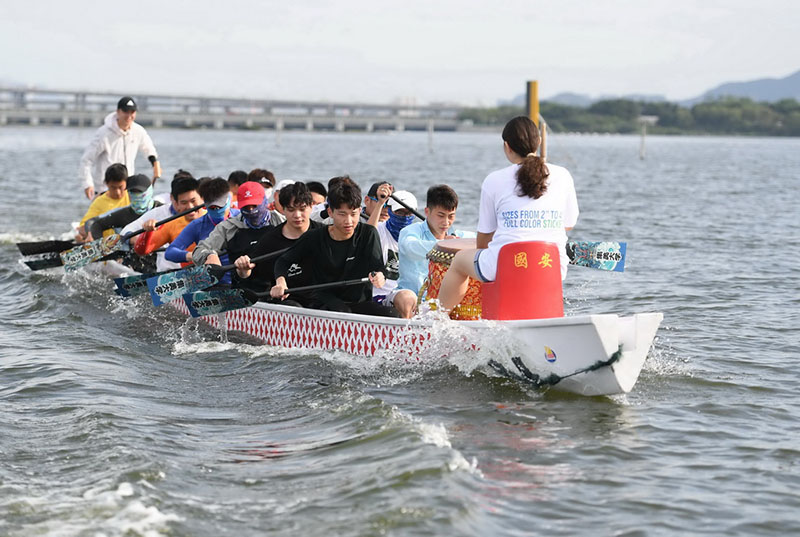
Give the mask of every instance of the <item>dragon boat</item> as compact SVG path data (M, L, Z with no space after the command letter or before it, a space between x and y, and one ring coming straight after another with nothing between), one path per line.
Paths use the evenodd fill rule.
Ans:
M165 302L183 314L199 317L211 326L247 334L269 345L304 350L341 350L351 355L409 361L435 361L467 353L471 362L490 368L501 375L538 388L545 387L588 396L625 394L634 387L663 317L661 313L639 313L632 315L600 314L564 316L558 247L553 243L524 242L507 245L499 252L497 281L483 284L472 280L464 300L447 317L440 311L407 320L301 308L256 301L228 307L229 295L203 291L174 295L180 299ZM624 267L625 243L567 243L570 263L608 270L620 270ZM423 290L422 301L435 299L443 275L458 249L474 247L474 239L440 241L429 254L429 276ZM81 268L117 279L118 293L124 296L147 289L143 276L118 261L110 260L86 264ZM24 262L35 270L56 265L56 260L48 260L44 265L32 260ZM136 281L132 287L123 282Z
M449 319L442 313L419 316L409 320L300 308L258 301L226 311L231 294L202 291L183 295L181 299L165 302L184 314L198 317L212 326L245 333L269 345L304 350L340 350L353 355L410 361L440 360L460 353L470 353L478 361L502 375L535 387L545 387L588 396L625 394L634 387L663 317L661 313L640 313L628 316L609 314L564 316L558 249L553 243L530 242L507 245L500 253L497 282L481 284L472 280L465 301L452 312ZM429 254L429 276L424 299L434 299L448 261L458 249L470 247L475 240L443 240ZM621 254L617 242L615 246L593 250L592 262L615 265L624 260L624 244Z

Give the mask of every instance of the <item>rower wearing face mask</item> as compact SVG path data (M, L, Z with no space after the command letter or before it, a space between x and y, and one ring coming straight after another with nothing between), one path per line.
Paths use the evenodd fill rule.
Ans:
M372 212L367 223L377 228L380 240L383 259L386 266L385 274L386 278L384 285L373 289L373 301L384 306L394 308L404 318L411 318L416 308L417 297L415 292L406 289L398 288L399 270L399 250L398 241L400 233L403 229L413 223L415 217L411 209L416 210L417 206L417 199L411 192L403 190L394 192L393 186L388 183L381 183L375 191L375 197L379 202L379 206L387 209L388 218L381 221L382 217L380 208L376 207Z
M197 244L208 237L217 226L232 215L237 215L238 211L230 208L232 197L229 192L228 182L221 178L203 178L197 192L206 204L206 211L205 215L190 222L170 245L165 254L166 259L184 266L193 261L193 253ZM224 284L230 284L230 275L226 273L220 281ZM222 264L229 264L227 255L223 254L219 256Z
M103 232L109 229L115 229L120 230L128 224L132 222L149 210L163 204L153 198L153 189L150 178L139 174L128 178L126 185L130 205L116 209L86 221L85 228L89 240L103 236Z
M252 250L265 233L278 224L278 219L269 208L264 189L259 183L248 181L240 186L237 193L237 197L240 214L227 219L217 225L207 238L199 242L192 255L191 261L196 265L209 264L223 265L219 257L221 252L226 252L229 259L237 259L244 255L250 255Z

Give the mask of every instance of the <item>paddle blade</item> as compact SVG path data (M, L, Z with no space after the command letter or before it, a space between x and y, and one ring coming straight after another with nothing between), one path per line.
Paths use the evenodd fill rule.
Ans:
M147 284L154 305L159 306L193 292L200 291L218 283L218 279L204 266L194 266L189 268L147 279Z
M626 256L626 242L611 242L569 241L566 246L567 253L570 259L570 264L603 270L620 272L624 271L625 260Z
M189 310L190 314L194 317L206 316L243 308L252 305L257 301L257 297L249 296L252 294L240 289L218 289L220 290L201 291L184 295L183 299Z
M51 256L43 257L39 259L29 260L23 261L31 270L35 271L62 266L62 262L61 257L57 254L51 254Z
M46 241L30 242L21 242L16 244L21 254L26 256L47 253L57 253L71 248L77 245L72 241L50 240Z
M122 248L121 236L117 234L113 234L106 237L95 240L91 242L80 245L65 251L60 254L66 272L72 272L86 265Z
M124 277L115 278L114 281L117 287L115 291L119 296L128 297L137 296L148 293L147 279L157 276L157 273L150 273L146 274L140 274Z

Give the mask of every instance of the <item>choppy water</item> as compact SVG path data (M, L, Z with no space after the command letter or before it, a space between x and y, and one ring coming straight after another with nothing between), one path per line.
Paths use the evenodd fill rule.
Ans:
M58 236L84 209L75 177L79 156L92 130L0 128L0 535L529 535L800 534L800 379L800 289L798 283L800 139L648 138L648 158L640 162L636 137L554 136L550 142L550 160L567 166L575 176L582 216L572 238L629 241L629 263L624 275L572 268L565 287L569 313L662 311L666 318L637 386L625 397L593 398L533 392L474 368L465 357L408 365L399 360L373 360L336 353L295 354L232 335L229 343L173 312L113 299L108 282L84 275L67 278L30 272L20 263L14 242ZM181 167L200 175L225 175L234 168L268 167L280 178L324 180L346 172L363 185L384 178L424 199L425 188L436 181L452 184L462 197L458 223L474 229L480 180L504 163L497 134L436 134L432 153L425 134L283 134L278 145L274 133L156 130L152 133L168 175Z

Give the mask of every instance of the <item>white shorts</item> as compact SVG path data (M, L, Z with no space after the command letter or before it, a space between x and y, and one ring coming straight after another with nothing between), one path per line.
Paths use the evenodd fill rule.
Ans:
M373 301L374 301L385 306L392 307L394 306L394 300L398 293L403 290L396 287L388 294L384 295L373 296Z
M482 278L484 282L491 282L496 279L497 265L497 254L488 249L480 249L476 254L474 262L477 274Z

